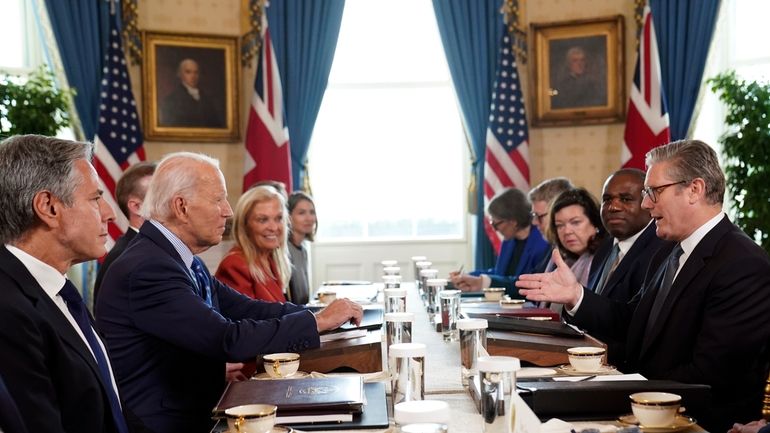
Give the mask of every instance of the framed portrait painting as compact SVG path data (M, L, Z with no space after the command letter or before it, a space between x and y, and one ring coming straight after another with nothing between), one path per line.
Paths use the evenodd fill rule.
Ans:
M149 140L184 141L237 141L240 135L238 105L239 70L237 60L238 50L238 39L234 37L171 34L143 32L144 59L143 64L143 104L145 137Z
M615 122L623 120L625 108L624 33L623 15L610 17L543 24L532 24L534 64L532 76L534 81L533 91L534 107L533 124L541 126Z

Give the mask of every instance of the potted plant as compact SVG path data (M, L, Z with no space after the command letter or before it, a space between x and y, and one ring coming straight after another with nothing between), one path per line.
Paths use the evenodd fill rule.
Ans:
M725 122L730 129L720 139L727 182L727 190L732 200L732 207L735 212L735 223L760 244L766 251L770 252L770 84L740 79L733 70L707 80L712 89L726 105L727 111Z
M70 120L68 112L68 100L74 92L70 90L56 88L52 74L43 65L26 77L3 74L0 78L0 139L19 134L37 134L55 136L60 129L70 125Z

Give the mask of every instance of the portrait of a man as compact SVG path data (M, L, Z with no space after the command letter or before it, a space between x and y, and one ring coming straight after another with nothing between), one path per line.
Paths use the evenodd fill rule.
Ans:
M606 36L591 36L585 37L562 39L555 39L550 42L550 83L551 109L571 109L585 107L602 107L608 105L607 84L607 67Z
M157 56L158 61L157 76L158 90L157 95L158 127L211 128L226 128L225 73L224 51L216 49L170 46L159 46Z

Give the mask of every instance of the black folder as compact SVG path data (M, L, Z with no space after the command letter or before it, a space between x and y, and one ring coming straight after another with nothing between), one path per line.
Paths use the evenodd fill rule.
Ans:
M363 315L361 323L357 325L347 322L335 329L322 332L322 334L327 334L353 330L360 329L371 330L376 329L380 329L382 326L384 318L383 310L380 308L365 308L363 311Z
M382 382L364 383L364 390L366 397L366 403L361 414L354 414L352 421L331 424L329 423L291 424L292 428L303 431L339 430L386 428L389 426L387 403L386 398L385 383Z
M581 382L549 381L528 382L523 379L516 383L520 396L532 409L538 417L544 420L555 417L566 420L614 419L631 411L629 395L637 392L656 391L675 393L682 396L682 405L687 409L687 413L698 417L708 406L710 398L710 386L701 384L688 384L664 380L628 381L585 381Z

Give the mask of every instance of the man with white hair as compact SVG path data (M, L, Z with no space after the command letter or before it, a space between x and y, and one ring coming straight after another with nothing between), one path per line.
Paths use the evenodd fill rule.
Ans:
M361 306L344 299L336 301L315 315L302 307L292 304L271 303L251 300L215 279L196 255L219 243L225 229L225 221L234 214L228 202L224 178L215 159L199 154L183 152L166 156L158 165L143 204L142 215L147 219L131 244L106 272L97 310L98 325L105 337L126 407L148 428L156 433L207 432L211 429L210 413L225 387L225 363L252 360L260 354L279 352L296 352L320 346L318 332L335 328L349 320L358 323L362 316Z

